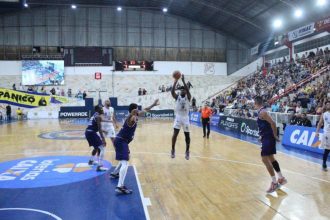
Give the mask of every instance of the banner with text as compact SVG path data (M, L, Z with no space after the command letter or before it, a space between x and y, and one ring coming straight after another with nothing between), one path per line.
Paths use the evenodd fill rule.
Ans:
M322 140L323 130L320 131L320 135L319 138L315 136L316 132L316 128L308 127L296 126L290 125L286 127L283 138L282 143L282 144L286 146L298 148L304 150L306 150L319 153L323 153L323 150L319 149L321 145L321 141L319 140Z
M167 110L152 110L146 113L145 116L148 118L174 118L174 110L169 109Z
M255 55L258 54L259 46L261 44L259 44L254 47L250 49L250 53L251 55Z
M326 18L316 22L315 26L316 30L316 31L320 32L318 31L326 31L324 30L330 31L330 17L328 17Z
M0 89L0 103L5 103L13 105L18 106L29 108L33 108L43 106L47 106L50 102L50 97L51 96L37 93L30 93L19 91L9 89L1 88Z
M314 24L316 23L311 23L307 25L306 25L295 30L291 31L288 33L289 41L293 41L306 36L311 34L314 33L315 29L314 31Z
M237 133L238 133L255 137L259 137L259 132L256 120L248 119L233 117L225 116L221 116L219 124L219 127L223 129L233 131Z

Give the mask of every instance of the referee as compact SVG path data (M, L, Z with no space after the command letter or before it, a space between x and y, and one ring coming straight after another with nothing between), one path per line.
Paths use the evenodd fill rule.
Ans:
M203 138L205 138L206 136L206 129L207 127L207 138L209 138L210 132L210 119L212 115L212 109L208 107L208 105L206 102L203 108L202 107L201 113L203 129Z

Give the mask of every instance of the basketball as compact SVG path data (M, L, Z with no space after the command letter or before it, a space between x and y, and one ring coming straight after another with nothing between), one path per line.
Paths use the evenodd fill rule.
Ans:
M181 78L181 72L179 71L174 71L172 77L173 75L173 78L177 80Z

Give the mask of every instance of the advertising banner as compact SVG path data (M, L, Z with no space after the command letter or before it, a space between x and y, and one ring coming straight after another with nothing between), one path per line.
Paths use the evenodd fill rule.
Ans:
M70 111L69 110L65 111L60 111L59 114L59 118L89 118L90 116L89 117L89 112L87 111L82 111L74 110Z
M190 121L195 122L196 122L200 123L201 121L201 113L197 112L192 112L189 114L190 120Z
M29 108L32 108L49 105L50 101L50 97L51 96L42 94L34 93L30 93L19 91L9 89L1 88L0 89L0 103L5 103L13 105L18 106Z
M233 117L225 116L221 116L219 124L219 127L223 129L233 131L237 133L238 133L255 137L259 137L259 132L256 120L248 119Z
M211 117L210 124L212 126L218 126L220 118L220 116L219 115L215 115Z
M254 47L250 49L250 53L251 55L255 55L258 54L259 46L261 44L259 44Z
M318 139L315 135L316 131L316 128L299 126L294 125L290 125L286 127L283 138L282 143L282 144L286 146L298 148L304 150L308 150L314 152L321 153L324 151L318 148L322 145L320 140L322 140L323 130L320 131L320 135Z
M317 32L327 30L329 31L330 29L330 17L328 17L326 18L316 22L315 25L316 31L319 31Z
M311 23L309 24L292 31L288 33L289 41L293 41L303 37L311 34L314 33L314 24L316 23Z
M147 112L145 116L148 118L174 118L174 110L167 109L169 110L152 110L148 112Z

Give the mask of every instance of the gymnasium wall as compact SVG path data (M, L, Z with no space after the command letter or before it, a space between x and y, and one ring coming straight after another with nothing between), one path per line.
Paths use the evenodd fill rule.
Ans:
M55 86L66 91L71 88L74 94L79 91L95 91L102 90L107 92L101 94L102 99L110 97L118 97L121 105L123 100L134 102L138 102L142 98L138 96L138 88L145 88L150 96L159 93L158 87L162 85L169 86L173 84L172 72L175 70L181 70L186 76L186 81L190 81L193 86L194 96L200 100L205 96L217 91L224 86L227 86L240 77L238 76L227 76L226 63L182 62L155 62L155 71L149 72L143 71L135 71L127 72L113 71L113 67L65 67L65 86ZM10 88L14 82L18 88L21 81L21 61L0 61L0 87ZM95 72L102 72L102 80L95 80L94 77ZM98 98L98 93L87 92L89 97ZM53 86L49 86L45 88L48 92Z
M141 9L128 9L118 12L115 8L99 7L80 7L76 10L55 6L50 8L44 7L25 10L18 13L0 15L0 59L9 60L20 59L21 55L31 54L32 46L40 46L42 54L51 54L57 52L57 47L91 46L112 47L114 52L114 60L152 60L175 61L214 62L228 62L228 74L232 73L249 62L248 50L250 46L216 30L178 16Z

